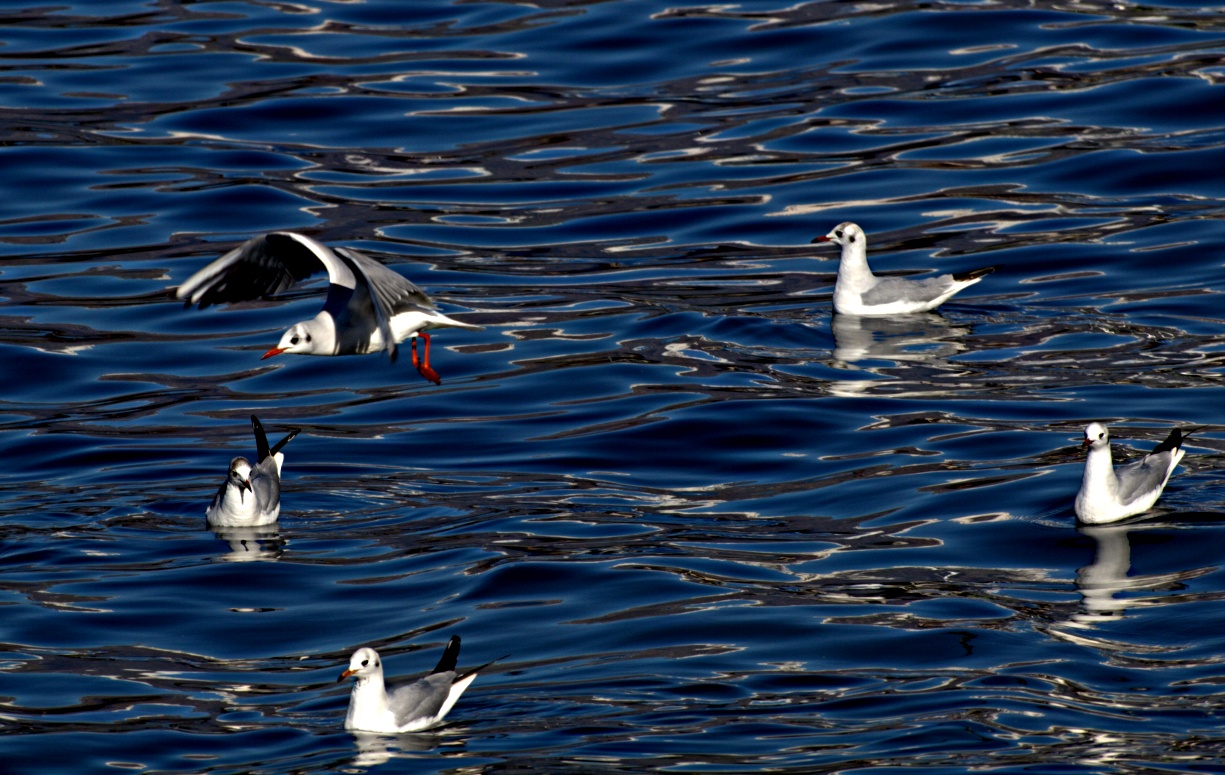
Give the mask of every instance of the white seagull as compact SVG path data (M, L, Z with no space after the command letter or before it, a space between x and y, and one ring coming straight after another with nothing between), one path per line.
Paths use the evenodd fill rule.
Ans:
M1075 511L1080 521L1089 524L1109 523L1149 510L1158 499L1173 471L1185 454L1181 446L1188 436L1202 428L1196 428L1183 432L1175 427L1164 441L1142 458L1115 468L1112 464L1109 433L1105 425L1093 423L1086 427L1083 445L1089 448L1081 487L1075 501Z
M355 679L344 724L346 729L384 734L406 733L426 729L441 722L481 670L497 661L493 661L460 675L455 673L461 640L457 635L451 637L441 658L431 673L410 684L398 687L389 692L385 689L383 668L379 654L373 648L363 647L353 653L347 670L339 676L338 682L354 675Z
M284 457L280 451L301 429L295 429L270 449L265 432L258 418L252 414L251 421L257 448L256 462L254 466L243 456L232 458L227 478L223 481L206 512L209 524L230 527L245 527L269 525L278 519L280 507L280 472Z
M841 246L841 255L833 299L834 308L839 313L848 315L879 316L928 311L936 308L955 294L996 270L995 266L918 280L875 277L869 268L866 256L866 236L859 226L850 222L842 222L825 236L815 238L812 243L831 242Z
M329 286L324 308L314 319L297 323L286 331L278 345L261 356L265 359L283 353L314 355L352 355L387 350L392 361L397 357L396 344L412 336L412 363L424 377L439 385L441 380L429 363L430 329L452 327L481 331L483 327L455 320L438 311L430 297L410 281L371 258L351 248L331 249L304 235L292 232L274 232L253 238L207 265L178 287L176 295L188 305L199 304L201 310L211 304L249 300L281 292L322 269L328 273ZM419 362L416 344L419 335L424 341L424 352Z

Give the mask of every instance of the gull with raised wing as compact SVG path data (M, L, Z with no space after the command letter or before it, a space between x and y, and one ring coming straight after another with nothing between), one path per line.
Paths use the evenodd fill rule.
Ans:
M1186 453L1181 447L1188 436L1201 428L1184 431L1174 428L1167 438L1141 459L1116 467L1112 465L1109 433L1105 425L1092 423L1086 427L1083 444L1088 450L1082 484L1075 501L1075 511L1080 521L1089 524L1109 523L1149 510L1157 501L1173 471Z
M439 385L441 380L429 362L430 336L426 330L451 327L482 331L482 326L457 321L438 311L432 299L410 281L371 258L351 248L331 249L305 235L292 232L274 232L253 238L207 265L179 286L175 294L189 306L196 303L203 309L211 304L244 301L278 293L321 270L328 273L329 285L325 305L315 318L295 324L286 331L278 345L261 356L266 359L283 353L314 355L353 355L386 350L393 362L397 356L397 343L412 337L412 363L424 377ZM424 353L418 359L417 338L424 339Z
M936 308L955 294L996 270L995 266L976 269L956 274L949 274L918 280L873 275L866 259L866 235L858 225L844 221L826 235L813 239L812 243L831 242L842 247L833 300L835 310L843 315L878 316L928 311Z
M338 681L355 676L344 726L349 730L393 734L423 730L441 722L481 670L499 660L494 660L460 675L455 672L462 639L456 635L451 637L441 658L431 673L414 682L386 691L380 656L373 648L359 648L352 656L348 668L339 676Z
M227 477L222 483L206 511L208 522L213 525L229 527L249 527L269 525L278 519L280 507L280 473L284 457L280 451L301 429L294 429L273 447L269 447L265 431L257 417L252 414L251 421L257 445L256 463L252 465L245 457L239 456L232 459Z

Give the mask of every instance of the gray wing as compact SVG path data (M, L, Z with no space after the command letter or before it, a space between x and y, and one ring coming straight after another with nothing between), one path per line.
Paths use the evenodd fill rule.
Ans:
M273 457L268 457L253 467L253 472L250 481L256 503L261 511L266 512L278 507L280 494L279 477L276 461Z
M281 292L313 274L326 270L332 283L352 287L353 279L350 271L329 249L312 239L292 232L275 232L253 238L215 260L196 273L177 289L176 295L188 305L198 304L202 309L212 304L250 300Z
M436 306L432 299L422 290L406 278L377 261L356 250L349 248L338 248L336 252L351 262L354 270L364 278L371 291L371 295L389 316L412 307L419 307L435 311Z
M432 674L410 684L396 688L388 694L390 707L395 717L397 725L402 726L416 719L435 717L444 705L455 677L455 672L448 671Z
M1139 460L1116 468L1115 472L1118 483L1118 494L1120 502L1129 503L1144 495L1161 489L1168 475L1171 452L1162 452L1157 454L1150 454Z
M863 303L869 305L881 305L899 301L930 302L949 292L955 285L952 276L947 274L921 280L914 280L893 277L879 278L877 284L862 295Z
M374 314L373 324L380 332L391 360L395 361L397 354L396 342L391 330L390 319L397 313L415 308L433 311L436 307L428 295L404 277L386 267L379 262L353 249L339 248L337 252L349 265L368 295ZM329 304L325 308L335 305L340 299L329 299ZM345 315L351 311L351 305L346 305Z

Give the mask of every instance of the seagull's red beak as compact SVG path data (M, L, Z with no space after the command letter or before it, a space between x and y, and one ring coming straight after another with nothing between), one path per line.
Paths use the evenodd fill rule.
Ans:
M351 669L347 669L338 677L337 682L339 682L347 678L355 672Z
M1092 445L1092 439L1086 437L1082 443L1083 448L1084 447L1088 447Z
M823 242L831 242L830 238L827 236L820 236L813 239L810 244L813 244Z
M274 347L261 356L261 360L269 358L280 354L284 352L285 348Z

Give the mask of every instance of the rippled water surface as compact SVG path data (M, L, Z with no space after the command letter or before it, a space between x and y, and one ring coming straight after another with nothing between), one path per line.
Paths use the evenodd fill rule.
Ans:
M332 772L827 772L890 767L949 772L1220 772L1225 753L1225 393L1225 13L1190 2L976 2L672 4L650 0L507 2L115 2L0 8L0 414L2 543L0 749L4 772L293 773ZM258 358L290 323L316 314L324 286L316 281L266 301L186 311L168 290L245 238L281 228L367 251L429 290L447 311L486 330L437 332L432 359L444 382L430 385L402 358ZM388 738L343 731L348 688L335 680L357 646L380 648L393 677L428 671L451 633L463 636L462 668L511 654L483 673L438 730ZM1081 428L1093 419L1112 423L1117 460L1149 449L1174 427L1204 426L1155 511L1118 525L1078 529L1070 507L1082 473ZM836 253L809 241L847 219L867 230L874 268L882 274L1000 268L936 313L872 321L830 315ZM259 531L209 531L202 513L234 454L252 454L251 413L278 439L290 428L280 525Z

